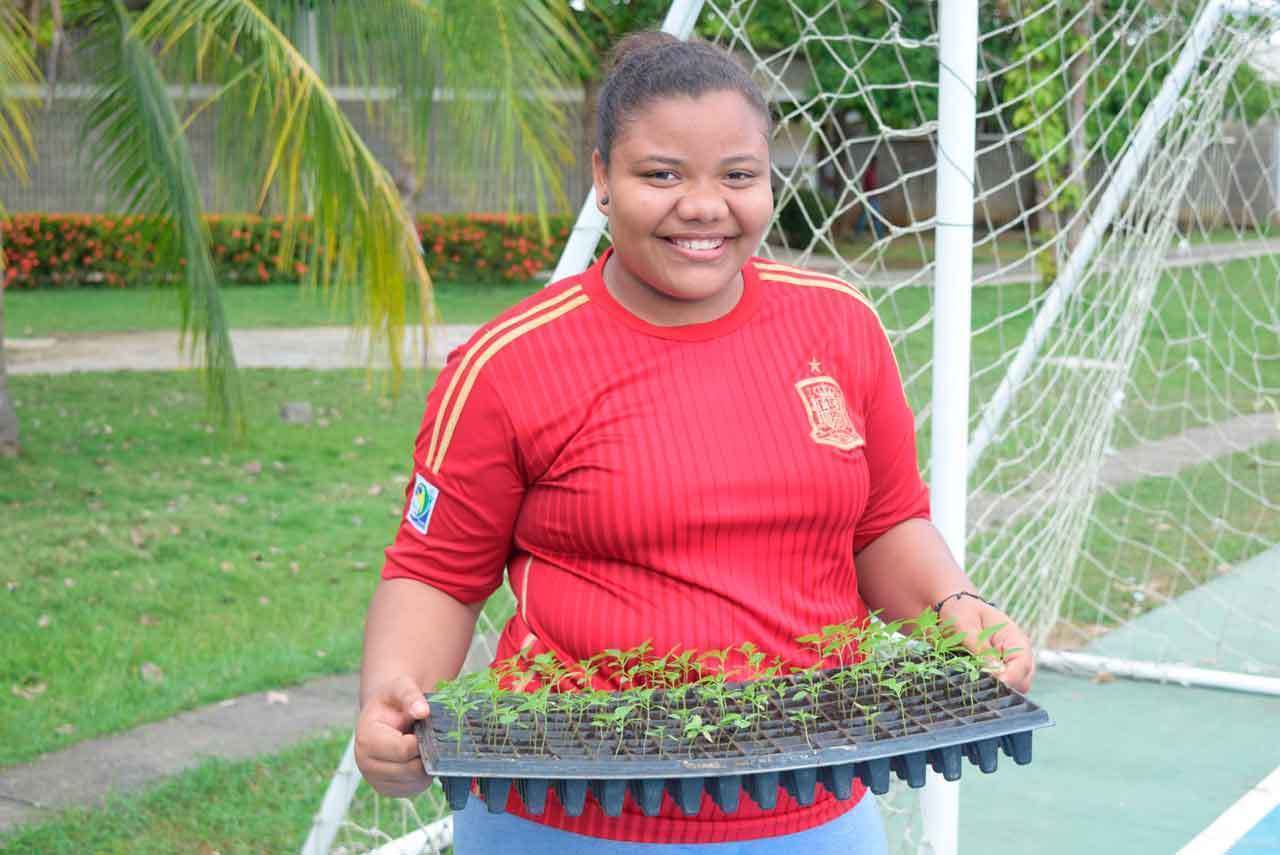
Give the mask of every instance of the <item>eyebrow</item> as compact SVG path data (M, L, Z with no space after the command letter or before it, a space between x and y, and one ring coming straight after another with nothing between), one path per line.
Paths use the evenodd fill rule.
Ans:
M684 163L684 159L660 155L649 155L638 159L637 163L653 163L665 165L678 166ZM758 163L762 159L755 155L743 153L729 156L721 159L720 164L722 166L734 163L745 162Z

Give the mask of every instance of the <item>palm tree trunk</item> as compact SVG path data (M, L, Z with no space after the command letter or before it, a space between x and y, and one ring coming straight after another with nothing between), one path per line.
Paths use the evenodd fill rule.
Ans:
M17 417L8 392L7 381L7 370L4 355L4 289L0 285L0 457L12 457L17 455L19 450L19 427Z

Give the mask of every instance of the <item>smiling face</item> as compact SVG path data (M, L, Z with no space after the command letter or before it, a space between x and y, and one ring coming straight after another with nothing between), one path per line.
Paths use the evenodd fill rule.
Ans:
M710 321L729 313L742 293L741 268L760 243L773 212L766 120L736 91L718 91L695 97L660 97L630 116L612 148L607 168L598 150L592 158L597 204L608 217L614 252L603 272L610 294L635 315L657 325L677 325Z

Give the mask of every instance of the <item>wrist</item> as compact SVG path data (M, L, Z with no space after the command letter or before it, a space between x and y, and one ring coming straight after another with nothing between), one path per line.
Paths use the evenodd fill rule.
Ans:
M944 606L950 602L968 598L976 600L993 608L998 608L995 604L987 600L978 594L971 591L962 589L946 596L934 603L931 607L935 614L939 617Z

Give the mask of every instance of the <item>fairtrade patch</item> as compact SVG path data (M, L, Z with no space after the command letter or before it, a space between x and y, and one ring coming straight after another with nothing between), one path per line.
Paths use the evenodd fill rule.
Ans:
M406 516L408 523L421 534L426 535L430 519L437 502L439 494L439 489L427 481L421 474L416 474L415 481Z

